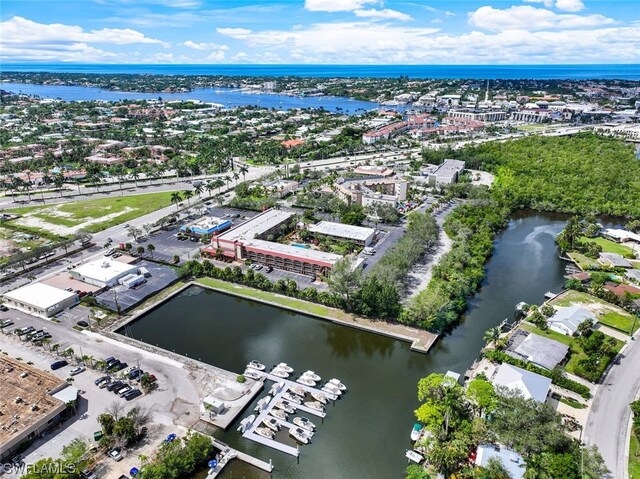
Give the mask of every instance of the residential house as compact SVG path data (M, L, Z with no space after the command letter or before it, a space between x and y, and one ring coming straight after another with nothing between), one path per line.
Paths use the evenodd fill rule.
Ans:
M576 334L580 325L585 321L590 320L594 325L598 322L597 318L589 311L579 306L559 307L554 315L547 319L547 322L551 330L567 335L572 335Z
M524 458L516 452L501 445L486 444L482 444L478 446L475 459L475 465L482 467L487 467L492 459L498 460L507 472L511 479L523 479L526 471L526 464Z
M551 379L515 366L504 363L499 366L491 380L492 384L496 387L503 387L513 391L517 391L526 399L533 399L539 402L545 402L551 386Z
M598 260L598 262L604 266L609 267L632 268L632 264L626 259L622 255L615 253L600 253Z

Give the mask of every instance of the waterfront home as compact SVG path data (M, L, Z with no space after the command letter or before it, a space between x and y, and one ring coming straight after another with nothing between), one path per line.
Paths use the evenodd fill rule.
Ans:
M622 283L617 283L609 281L604 284L604 289L610 291L619 298L623 298L627 293L635 296L640 295L640 287L628 284Z
M580 325L585 321L590 320L594 326L598 321L596 317L589 311L579 306L572 306L568 307L559 307L554 315L547 319L547 323L550 329L559 333L570 336L576 334Z
M513 391L517 391L526 399L533 399L539 402L545 402L551 386L551 379L515 366L504 363L499 366L490 382L496 387L503 387Z
M475 461L476 466L487 467L491 459L495 459L499 461L508 473L511 479L523 479L526 471L526 465L522 456L516 452L503 446L490 444L480 444L477 449Z
M605 229L602 233L603 237L620 243L632 241L640 243L640 234L636 234L632 232L626 230L620 229Z
M640 269L630 269L625 272L624 277L629 281L638 284L640 284Z
M631 268L632 264L626 259L622 255L615 253L600 253L598 260L598 262L604 266L609 267Z
M549 370L551 370L563 361L569 350L569 346L552 339L546 338L537 334L522 330L518 330L510 338L505 352L512 357L526 361Z

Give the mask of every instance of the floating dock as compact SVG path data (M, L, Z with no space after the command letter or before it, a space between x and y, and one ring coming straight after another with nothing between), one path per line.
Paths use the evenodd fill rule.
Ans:
M207 475L207 479L213 479L217 478L227 464L234 459L238 459L264 471L271 473L274 467L271 462L268 463L240 451L234 449L215 438L211 438L212 442L216 448L220 449L222 456L215 469L210 469Z

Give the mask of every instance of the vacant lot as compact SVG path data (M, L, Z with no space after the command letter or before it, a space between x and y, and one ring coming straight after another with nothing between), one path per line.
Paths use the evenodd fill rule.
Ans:
M106 198L96 200L84 201L55 205L32 206L10 210L10 212L20 214L23 216L9 223L16 227L23 227L27 230L32 231L42 230L60 236L70 236L80 230L94 233L141 216L170 205L171 192L161 192L149 194Z
M601 246L604 252L616 253L633 259L634 257L633 249L623 244L617 243L600 237L594 238L583 237L579 240L585 243L590 242L595 243Z
M634 322L634 316L620 308L597 297L584 293L570 290L555 298L550 302L553 306L564 307L574 305L578 305L590 311L598 318L599 322L605 325L629 334Z
M39 237L5 228L0 227L0 264L2 264L8 260L11 255L17 252L23 252L28 251L34 248L42 246L50 242L48 239Z

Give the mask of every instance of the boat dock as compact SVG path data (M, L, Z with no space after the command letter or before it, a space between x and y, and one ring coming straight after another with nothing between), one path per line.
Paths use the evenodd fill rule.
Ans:
M212 442L216 448L220 449L221 453L221 457L216 467L214 468L210 468L206 479L213 479L217 478L227 464L233 459L238 459L255 467L264 471L271 473L274 467L271 462L268 463L240 451L233 449L226 444L213 437L211 437Z

